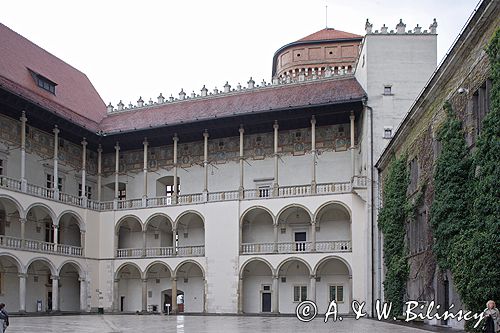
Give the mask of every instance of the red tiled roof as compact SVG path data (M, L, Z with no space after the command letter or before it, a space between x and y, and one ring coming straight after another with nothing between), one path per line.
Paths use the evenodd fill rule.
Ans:
M355 34L338 30L331 28L326 28L312 34L298 40L297 42L311 41L330 40L341 39L358 38L362 38L362 36L360 35Z
M359 99L365 96L365 92L354 77L347 77L314 81L301 84L293 84L229 93L218 96L168 103L156 106L111 114L102 121L101 128L104 132L126 131L136 129L155 127L165 124L173 124L201 120L227 117L255 112L260 112L285 108L341 102L347 102L353 99Z
M97 128L98 124L106 115L106 106L86 75L0 23L0 84L9 90L43 106L56 113L91 129ZM55 95L37 86L31 74L30 70L43 76L57 84Z

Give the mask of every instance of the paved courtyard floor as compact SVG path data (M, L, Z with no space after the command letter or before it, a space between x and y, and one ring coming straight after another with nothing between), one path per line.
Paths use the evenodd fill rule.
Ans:
M269 332L274 333L309 332L320 333L324 332L349 333L397 333L401 332L418 333L423 333L428 331L365 319L356 320L348 317L342 321L324 323L322 319L318 318L308 323L303 323L292 317L249 317L227 316L172 316L148 315L144 316L136 315L85 315L83 316L56 316L34 317L11 317L11 324L6 332L10 333L19 332L28 333L26 332L61 333L67 332L78 333L138 332L219 333L225 332L234 333L246 333Z

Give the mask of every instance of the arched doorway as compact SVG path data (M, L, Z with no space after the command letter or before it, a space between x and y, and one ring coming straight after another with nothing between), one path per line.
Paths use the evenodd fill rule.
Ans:
M204 312L205 304L205 280L204 273L199 264L191 261L182 263L177 269L176 272L178 296L177 300L178 304L183 306L178 306L179 312L183 312L198 313ZM183 293L183 297L179 297Z
M278 268L279 288L279 309L280 313L295 313L296 305L305 300L312 300L314 291L310 289L311 271L308 265L302 260L295 258L294 258L283 261Z
M350 303L352 300L352 277L350 268L346 262L338 258L331 257L323 260L319 263L316 269L316 286L317 294L316 303L320 309L326 309L332 300L335 300L338 305L338 312L343 314L350 312Z
M117 299L114 301L118 301L117 311L122 312L134 312L142 310L142 293L141 272L137 266L133 264L125 264L119 268L116 274L116 277L118 285Z
M262 253L272 253L275 249L275 239L273 218L270 212L263 208L257 207L249 210L241 217L241 254Z
M267 262L257 259L253 259L245 264L241 271L242 284L240 292L240 297L243 297L241 311L244 313L268 313L272 311L274 307L272 303L275 301L272 294L276 291L273 290L273 273L272 269Z
M61 267L59 274L60 307L61 311L75 312L79 312L81 309L81 302L80 298L81 292L81 283L84 283L84 281L80 281L80 269L75 263L68 262Z

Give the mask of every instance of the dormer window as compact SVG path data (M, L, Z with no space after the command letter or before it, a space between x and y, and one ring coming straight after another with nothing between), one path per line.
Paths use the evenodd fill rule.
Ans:
M30 70L32 76L35 81L36 85L41 88L55 95L55 88L57 84L54 82L45 77L40 74L37 73Z

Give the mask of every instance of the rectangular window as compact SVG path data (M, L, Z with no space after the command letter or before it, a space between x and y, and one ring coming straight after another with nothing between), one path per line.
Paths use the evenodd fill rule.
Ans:
M120 190L118 192L118 200L126 200L126 190L124 189Z
M294 286L294 302L301 302L307 300L307 286Z
M344 302L344 291L343 286L339 285L330 285L329 288L329 301L335 301L338 303L340 303Z
M4 168L3 164L3 160L0 159L0 176L4 174L3 170Z
M391 139L392 137L392 128L390 127L385 127L384 130L384 139Z
M86 195L87 199L91 199L92 194L92 190L91 186L85 186L85 197ZM81 197L82 195L82 186L81 182L78 186L78 196Z
M392 86L388 85L385 85L384 88L384 93L382 94L387 95L392 95Z
M50 189L54 188L53 187L53 177L51 174L47 174L46 177L46 187ZM63 181L61 177L58 177L58 190L62 192L63 185Z
M409 166L410 176L410 183L408 189L409 194L413 194L417 189L418 179L419 177L418 162L416 158L415 158L410 162Z
M53 82L42 76L38 74L35 74L35 79L38 86L39 87L53 94L55 94L55 88L56 84Z
M270 193L271 187L269 186L260 186L259 185L258 190L259 197L270 197Z

